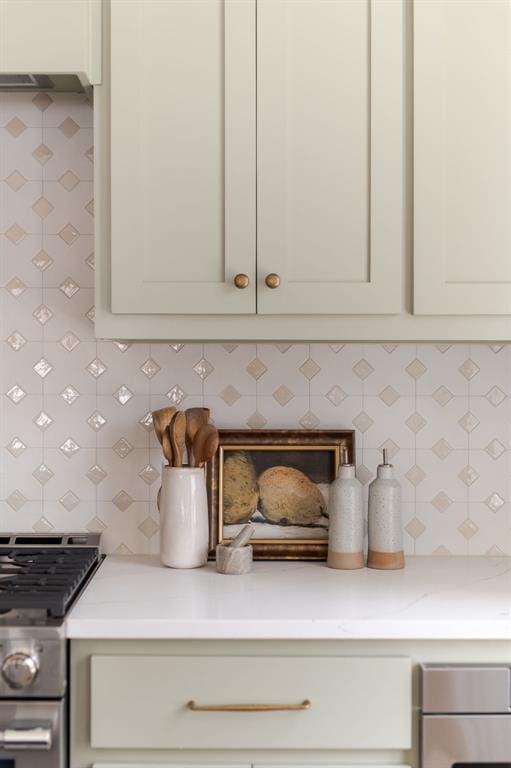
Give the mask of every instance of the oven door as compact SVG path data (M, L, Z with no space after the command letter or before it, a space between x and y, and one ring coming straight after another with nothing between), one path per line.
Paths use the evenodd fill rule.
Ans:
M488 768L511 768L511 715L498 714L494 715L426 715L422 717L422 768L469 768L473 766Z
M10 701L2 700L0 704L0 768L64 768L66 747L64 735L65 716L64 701Z

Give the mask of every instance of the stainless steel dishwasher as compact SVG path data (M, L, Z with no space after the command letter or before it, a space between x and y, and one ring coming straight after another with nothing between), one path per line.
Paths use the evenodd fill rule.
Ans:
M422 693L421 740L422 768L511 768L511 666L501 665L476 666L432 665L422 665Z

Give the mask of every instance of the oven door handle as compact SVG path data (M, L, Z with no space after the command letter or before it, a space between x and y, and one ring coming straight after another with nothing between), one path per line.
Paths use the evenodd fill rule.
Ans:
M0 748L7 750L42 750L49 751L52 747L52 728L51 723L41 722L28 727L18 727L14 724L0 730Z

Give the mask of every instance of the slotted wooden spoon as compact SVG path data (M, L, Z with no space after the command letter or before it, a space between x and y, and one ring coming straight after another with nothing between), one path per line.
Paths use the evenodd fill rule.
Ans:
M176 408L171 406L172 407L166 407L152 412L153 424L158 440L162 446L163 453L169 465L172 466L173 462L173 455L168 428L176 412Z
M209 423L209 408L197 408L190 408L186 410L186 445L189 465L193 467L197 466L193 452L193 442L196 434L200 427Z

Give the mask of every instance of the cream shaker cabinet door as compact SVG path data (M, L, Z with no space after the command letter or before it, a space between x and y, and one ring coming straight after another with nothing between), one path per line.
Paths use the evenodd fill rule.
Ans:
M101 0L0 0L0 73L63 74L78 74L84 83L97 84L101 79Z
M258 220L258 312L268 314L376 314L400 312L402 291L403 63L403 2L395 0L257 0ZM281 279L277 289L272 282L267 276L274 273Z
M414 310L416 314L475 315L511 315L511 1L506 0L414 0Z
M254 0L111 0L111 300L113 313L180 314L255 313L255 4Z

